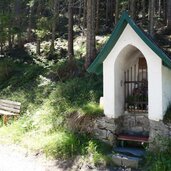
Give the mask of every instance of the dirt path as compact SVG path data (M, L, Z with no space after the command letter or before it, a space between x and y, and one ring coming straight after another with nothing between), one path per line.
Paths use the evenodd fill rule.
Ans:
M60 166L55 163L58 163L54 160L55 161L47 161L43 155L36 153L38 154L28 154L27 150L23 149L18 146L14 145L6 146L8 145L0 145L0 171L62 171L63 169L59 167Z
M28 153L28 151L16 145L1 145L0 143L0 171L130 171L130 169L116 168L99 168L93 167L86 162L85 160L80 157L74 160L69 160L65 161L61 160L47 160L41 153L37 153L33 154L34 153Z

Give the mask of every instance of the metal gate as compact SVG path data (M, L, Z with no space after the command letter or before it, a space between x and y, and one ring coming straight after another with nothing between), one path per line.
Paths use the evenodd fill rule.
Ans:
M139 58L139 59L138 63L129 68L128 70L124 72L124 79L125 79L124 83L125 87L124 87L125 105L125 111L129 112L130 113L147 113L148 111L148 77L147 64L145 58Z

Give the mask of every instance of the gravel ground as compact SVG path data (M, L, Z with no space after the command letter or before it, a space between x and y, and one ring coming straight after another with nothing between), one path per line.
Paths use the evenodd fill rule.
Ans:
M29 152L25 149L23 149L19 146L15 145L0 145L0 171L132 171L131 169L117 168L97 168L87 163L82 157L78 157L74 160L69 160L65 161L61 160L47 160L44 155L40 153L36 153L34 154Z

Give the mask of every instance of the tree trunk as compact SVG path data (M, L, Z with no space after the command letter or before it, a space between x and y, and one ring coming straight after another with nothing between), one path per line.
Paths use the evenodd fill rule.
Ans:
M16 24L17 29L18 27L17 37L17 41L18 47L22 48L20 47L22 47L22 43L21 28L21 15L20 17L21 13L21 11L20 7L21 9L20 0L15 0L15 10Z
M74 60L73 59L74 54L73 45L73 0L69 0L68 9L68 18L69 16L68 21L68 56L70 61Z
M170 30L171 30L171 0L167 0L167 29Z
M135 0L131 0L130 3L130 14L133 20L135 20L136 12L135 8L136 10L136 1Z
M87 34L86 49L86 53L85 66L86 70L90 64L92 60L95 56L96 55L95 38L95 1L93 0L87 0Z
M36 47L36 54L39 55L40 55L40 50L41 46L40 48L41 41L38 35L37 34L36 40L36 44L37 42ZM38 0L37 14L37 19L39 19L41 12L41 0Z
M149 31L151 36L153 37L154 35L154 16L155 4L155 0L150 0L149 3Z
M115 24L117 24L119 16L119 0L116 0L115 9Z
M97 35L99 31L99 6L100 4L99 0L96 0L96 24L95 31Z
M146 0L142 0L142 14L143 24L145 22L146 10Z
M107 0L106 5L106 19L105 17L106 26L108 26L109 20L109 0Z
M86 28L86 24L87 18L86 20L87 12L87 0L84 0L84 4L83 17L83 28Z
M11 24L11 18L9 19L8 30L8 47L10 51L12 47L12 42L11 37L12 37Z
M81 23L82 9L82 0L79 0L79 7L78 20L78 24L80 28Z
M1 40L0 42L0 53L2 56L3 52L3 44Z
M36 54L39 55L40 55L40 44L41 42L39 38L37 38L36 45L37 43L36 48Z
M113 13L114 13L115 2L112 0L110 0L110 18L111 26L113 26L114 22L114 17Z
M165 24L167 25L167 5L166 1L168 0L163 0L163 4L162 2L163 8L163 19Z
M54 51L54 47L55 37L56 33L55 35L56 31L56 26L59 15L59 1L57 0L53 0L53 14L52 29L52 35L51 40L50 53L52 54Z
M159 0L158 3L158 16L161 17L161 0Z
M28 42L31 42L32 36L32 21L33 9L33 5L30 5L29 15L28 28Z

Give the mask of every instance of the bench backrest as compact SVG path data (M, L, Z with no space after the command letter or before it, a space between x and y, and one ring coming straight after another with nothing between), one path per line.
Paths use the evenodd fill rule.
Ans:
M21 104L20 102L16 102L9 100L0 99L0 110L1 110L12 113L17 114L21 113L20 112Z

